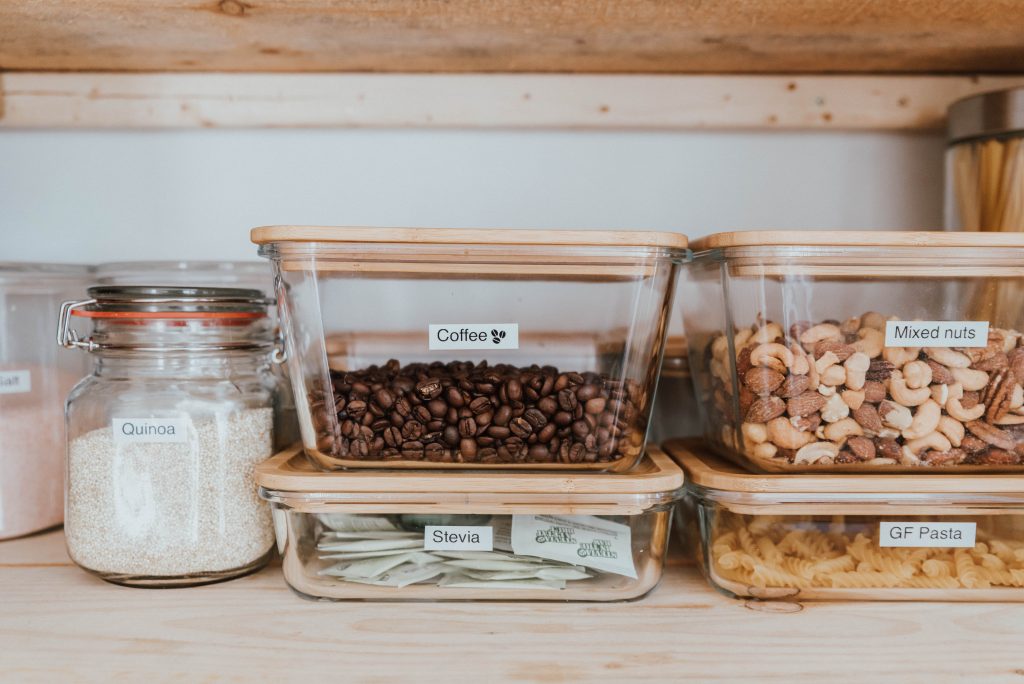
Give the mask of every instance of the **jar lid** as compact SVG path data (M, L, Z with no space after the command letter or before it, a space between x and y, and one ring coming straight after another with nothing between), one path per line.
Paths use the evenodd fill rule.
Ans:
M948 109L947 137L948 143L953 144L974 138L992 137L1015 133L1024 133L1024 88L1014 88L968 96L953 103Z
M753 230L715 233L699 239L693 243L694 252L744 247L824 247L828 248L847 247L942 247L963 248L1024 247L1024 233L1013 232L917 231L784 230Z
M165 284L172 284L205 287L244 287L248 285L262 287L263 283L270 284L272 277L271 269L265 261L125 261L100 263L95 268L95 282L105 285L120 285L143 284L157 280Z
M72 311L72 315L90 318L216 318L248 319L266 316L268 306L273 303L260 290L233 288L205 288L150 286L98 286L87 289L90 301Z

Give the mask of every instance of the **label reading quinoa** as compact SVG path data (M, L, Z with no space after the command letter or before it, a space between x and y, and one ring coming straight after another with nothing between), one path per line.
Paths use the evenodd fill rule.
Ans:
M940 522L880 522L880 547L923 547L946 548L971 548L975 547L976 531L976 523Z
M580 565L636 579L637 575L632 555L631 530L629 526L593 516L519 515L514 515L512 521L511 541L513 552L517 555L531 556Z
M488 526L433 526L427 525L424 530L424 550L464 551L493 551L493 529Z
M188 438L188 418L113 418L112 423L112 430L115 443L179 443L186 442Z
M25 393L31 391L31 373L27 370L20 370L16 371L0 371L0 394L8 394Z
M477 323L463 324L432 324L428 326L429 350L504 349L519 349L518 323Z
M885 347L986 347L988 340L989 321L886 321Z

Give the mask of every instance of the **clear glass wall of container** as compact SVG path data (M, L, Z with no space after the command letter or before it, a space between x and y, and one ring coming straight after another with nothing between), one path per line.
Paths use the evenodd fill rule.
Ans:
M739 598L795 600L863 600L1024 601L1024 475L967 475L955 478L906 475L752 475L702 452L696 443L671 442L665 447L687 472L686 496L677 511L683 534L708 582L724 594Z
M596 476L552 473L461 474L457 477L438 471L407 472L399 476L366 470L339 475L314 471L299 450L293 448L257 468L261 496L271 502L286 583L303 598L334 600L433 600L621 601L639 598L653 589L662 577L672 512L682 484L682 470L657 449L631 473Z
M660 363L677 266L687 257L686 238L674 234L570 231L375 229L270 227L252 231L262 255L274 260L280 307L287 334L290 370L306 452L317 466L327 470L362 467L629 470L642 456Z
M85 373L85 359L62 355L51 343L53 324L62 301L81 295L88 282L88 269L83 266L19 263L0 263L0 539L13 538L58 525L63 519L64 447L63 404L69 390Z
M227 579L264 566L273 550L273 531L269 513L257 497L253 469L273 453L273 404L278 382L269 369L275 344L266 301L260 291L239 289L106 286L89 289L90 300L69 303L63 308L58 336L62 344L91 353L93 372L73 389L67 401L67 478L65 531L69 555L79 566L111 582L139 586L186 586ZM72 316L92 321L92 333L83 340L67 327Z
M722 452L761 471L924 470L930 471L1013 470L1024 466L1024 307L1000 305L1002 287L1024 283L1024 233L787 232L719 233L701 241L696 261L686 270L703 296L683 299L691 363L704 413L705 436Z

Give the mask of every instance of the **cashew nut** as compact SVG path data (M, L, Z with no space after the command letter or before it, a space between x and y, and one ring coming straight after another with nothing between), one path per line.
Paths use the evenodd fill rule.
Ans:
M881 354L884 348L884 335L880 330L873 327L865 327L857 332L859 339L851 344L855 351L867 355L869 359L876 358Z
M1019 425L1024 424L1024 415L1012 414L1008 414L995 421L995 424L1000 425Z
M966 423L980 418L985 412L986 406L980 403L969 409L965 409L962 405L959 397L950 396L946 403L945 408L948 415L962 423ZM959 386L958 382L955 386Z
M882 314L872 311L864 313L861 317L861 326L864 328L874 329L880 331L885 330L886 320Z
M849 389L854 390L860 390L864 387L866 380L866 373L870 366L870 358L865 352L857 351L847 358L843 365L846 370L846 384Z
M812 464L824 458L834 458L839 454L839 449L838 445L828 442L816 442L804 446L797 451L794 458L794 463L805 464Z
M902 431L902 436L906 439L911 440L920 438L933 432L938 428L940 420L942 416L942 410L941 405L929 399L918 407L910 426Z
M988 384L989 378L988 373L978 370L966 368L955 368L951 370L954 377L963 387L964 391L977 391L982 389Z
M962 399L964 394L963 388L960 383L954 383L948 386L948 399Z
M941 364L951 368L967 368L971 365L971 361L969 357L961 353L955 351L949 348L939 347L926 347L924 350L928 357Z
M1003 334L1003 346L1002 351L1007 354L1017 347L1017 344L1020 338L1020 333L1013 331L999 329Z
M809 358L802 348L795 344L791 344L790 350L793 354L794 360L789 372L794 375L806 375L810 370L811 364Z
M814 437L812 433L800 430L794 427L787 418L780 416L768 422L767 427L770 441L781 448L788 449L798 449L814 440Z
M901 451L900 464L906 466L916 466L921 464L921 460L907 445L903 445Z
M861 407L865 400L865 392L861 391L849 390L842 391L841 396L845 403L849 406L851 410L855 411ZM849 376L849 371L847 371L847 376Z
M836 443L843 443L849 437L863 435L863 428L852 418L846 418L828 425L824 429L824 437L829 440Z
M764 423L743 423L741 428L744 438L755 444L759 444L767 441L768 437L767 425Z
M965 428L963 424L947 415L940 416L937 430L948 439L953 447L959 447L966 433Z
M914 347L887 347L882 351L882 355L885 360L891 363L897 368L902 368L902 366L911 361L916 360L920 352L920 348Z
M748 343L754 332L749 328L744 328L735 334L733 343L736 355L737 358Z
M854 334L862 327L861 322L861 318L857 316L847 318L841 325L840 329L843 334Z
M839 365L833 365L826 370L821 376L820 380L823 385L834 387L844 384L846 380L846 371L844 367Z
M850 410L849 406L844 402L841 396L837 394L833 394L822 408L820 412L823 420L829 423L834 423L849 416Z
M784 372L786 368L793 365L794 358L792 352L783 345L779 343L764 343L754 348L751 354L750 360L753 366L763 366L771 368L779 372Z
M1012 391L1011 397L1010 410L1015 410L1024 406L1024 388L1019 384L1015 384Z
M756 445L751 451L754 457L762 459L771 459L776 455L778 448L773 444L769 442L765 442Z
M781 326L775 323L769 322L764 325L751 336L751 341L761 344L769 343L774 341L783 337L783 332Z
M827 351L818 359L814 363L814 365L819 374L823 374L828 369L839 362L838 356L833 351Z
M927 387L912 390L907 385L905 380L900 372L894 371L889 380L889 390L890 394L896 402L904 406L909 407L919 406L930 399L931 395L931 390Z
M902 370L902 374L907 386L911 389L918 389L926 387L932 382L932 369L926 362L917 360L907 363Z
M725 358L728 350L728 340L724 335L716 338L712 343L711 347L712 359L721 360Z
M823 396L828 397L835 395L837 390L835 386L831 386L824 384L820 384L817 389L817 392Z
M842 333L838 326L827 323L823 323L814 326L804 331L800 336L800 341L802 345L810 351L816 343L823 340L840 338Z
M879 412L884 424L897 430L903 430L911 426L913 417L909 409L905 406L889 401L883 401L879 407Z
M925 436L906 442L904 447L910 450L910 452L916 456L924 450L949 451L952 447L951 441L942 434L938 432L933 432Z
M949 385L944 384L939 385L931 385L931 394L932 400L939 404L939 405L944 407L950 395Z

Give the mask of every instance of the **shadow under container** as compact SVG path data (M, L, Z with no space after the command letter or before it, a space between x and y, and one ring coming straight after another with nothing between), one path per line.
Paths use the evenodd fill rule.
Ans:
M744 465L765 472L820 472L829 471L934 472L1013 471L1024 465L1024 306L1024 234L915 232L780 232L719 233L699 241L694 262L686 270L701 295L682 302L705 435L716 450Z
M552 469L624 472L636 465L644 451L650 409L657 381L677 268L688 256L686 237L677 234L584 231L385 229L283 226L254 229L252 239L274 263L280 311L286 332L290 371L306 454L318 468Z
M850 474L828 475L754 475L716 457L694 440L673 440L664 449L684 468L687 484L676 522L708 583L729 597L799 601L811 600L1024 601L1024 474L959 476Z
M328 600L432 600L620 601L640 598L657 586L663 571L673 506L681 494L683 479L681 468L655 447L631 474L569 475L554 473L515 473L498 477L488 473L398 472L362 471L336 475L315 470L297 446L256 468L261 496L271 503L285 580L294 591L305 598Z

